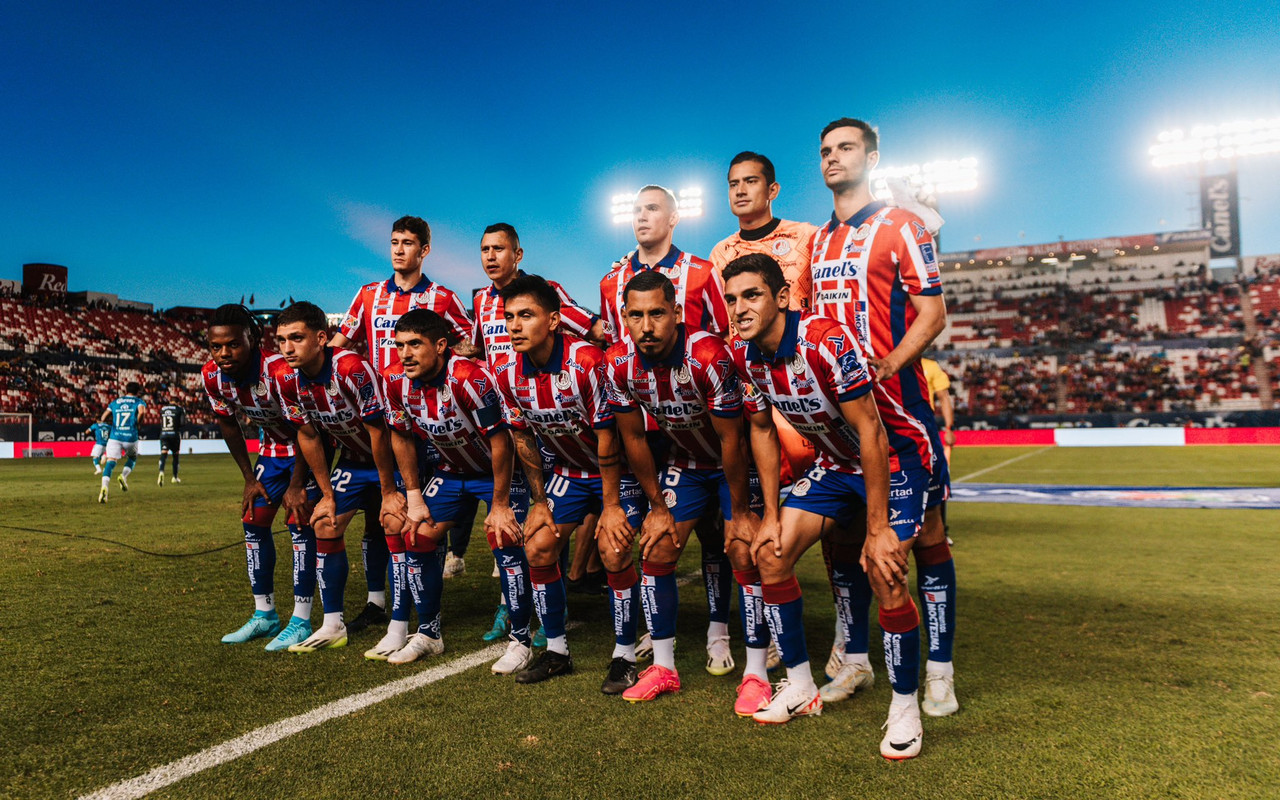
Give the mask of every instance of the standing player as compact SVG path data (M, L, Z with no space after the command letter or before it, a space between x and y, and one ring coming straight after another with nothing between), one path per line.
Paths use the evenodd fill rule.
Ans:
M422 274L424 259L430 251L431 233L428 223L419 217L405 216L393 222L390 251L393 273L392 278L367 284L358 291L346 316L331 344L336 348L348 348L361 352L375 372L375 380L380 380L380 370L399 363L394 338L394 326L399 317L411 309L421 307L434 310L450 322L459 337L470 338L472 323L459 296ZM351 634L386 621L386 579L388 560L404 564L404 544L398 532L381 531L377 523L379 511L373 496L365 510L365 533L361 543L369 594L365 609L347 626ZM400 579L405 576L392 571L392 606L407 606L407 598ZM392 560L390 553L398 553L400 557Z
M507 328L515 356L498 367L496 378L529 492L530 508L524 524L523 543L529 564L534 600L547 640L547 649L515 679L520 683L534 683L574 671L565 633L565 583L561 580L560 553L571 532L591 513L600 513L602 508L620 510L634 527L640 520L640 492L633 478L621 479L622 460L604 390L603 352L593 345L559 331L561 299L542 277L528 274L512 281L501 291ZM633 665L636 636L635 597L617 598L611 593L615 624L615 659L630 653ZM555 453L556 460L545 489L538 439ZM611 667L605 684L619 678ZM508 487L494 487L496 492L508 492Z
M473 343L491 369L514 356L506 326L501 290L513 280L525 274L519 267L524 255L516 229L508 223L496 223L486 227L481 240L482 267L491 281L491 286L476 289L473 295L474 328ZM577 304L556 281L546 281L560 297L560 319L563 330L600 346L605 347L604 322L599 316ZM595 540L595 524L598 516L593 514L587 517L576 539L570 575L586 570L594 554L590 546ZM505 626L505 605L500 605L495 616L494 631L498 631Z
M290 652L306 653L347 644L348 631L343 619L344 595L349 569L343 536L357 509L367 505L370 494L381 494L381 517L367 521L370 528L386 521L399 537L406 503L398 489L393 456L385 424L379 385L370 365L353 352L327 346L327 321L323 311L312 303L298 302L286 308L276 320L276 336L281 354L297 374L297 402L284 401L285 416L298 427L298 444L322 492L310 519L317 538L317 575L324 612L324 624L306 641L289 646ZM389 631L374 649L395 652L403 648L408 640L408 603L393 605ZM331 475L321 433L329 435L340 449Z
M506 653L491 668L495 674L509 674L526 668L532 658L529 626L532 604L525 553L519 544L520 529L510 503L510 493L494 492L494 486L509 487L513 463L510 438L503 420L502 406L491 373L475 361L452 353L450 325L435 312L419 308L402 315L395 328L401 366L384 369L387 417L394 451L404 479L409 507L405 536L408 549L410 585L419 616L418 638L441 639L439 620L443 570L437 546L461 515L463 499L486 502L489 512L486 527L513 627ZM415 433L429 440L440 453L440 462L424 490L418 484ZM419 651L434 652L444 647L411 639L404 649L387 659L396 664L415 659Z
M628 339L630 335L622 322L625 287L632 277L643 271L653 270L667 277L675 287L677 304L682 308L682 320L685 325L722 336L729 335L729 323L721 283L710 262L682 251L673 244L673 234L679 219L677 199L670 190L658 185L647 185L638 192L633 207L633 228L638 246L632 255L605 275L601 282L601 312L606 322L605 330L612 343ZM712 628L715 632L708 644L709 669L716 674L728 674L734 667L729 641L728 623L732 588L731 565L723 550L724 537L717 519L709 518L695 527L703 553L702 570ZM656 436L657 429L652 420L646 420L646 429Z
M206 335L211 359L202 369L202 383L225 442L245 482L241 510L249 580L256 611L242 627L222 638L223 643L236 644L267 636L275 636L264 649L275 652L304 641L312 635L310 619L316 584L316 534L306 522L310 514L310 501L318 497L313 484L302 486L308 470L296 452L295 429L285 418L284 403L296 401L296 375L280 355L262 352L260 327L245 307L229 303L214 310ZM271 525L281 504L286 508L293 555L293 613L288 625L282 630L274 599L275 547ZM252 465L236 414L243 414L261 433L257 463Z
M105 459L98 502L105 504L108 498L108 487L117 460L123 457L127 459L118 480L122 491L128 492L127 478L136 463L139 436L138 427L139 417L147 402L138 396L141 391L141 384L131 381L126 384L125 394L112 401L99 418L100 423L110 423L111 429L105 449Z
M173 483L182 483L179 474L179 461L182 433L186 420L186 411L180 406L170 402L162 406L160 412L161 420L159 470L157 484L163 486L166 457L171 451L173 455Z
M861 561L879 601L887 668L894 692L880 754L892 760L917 756L922 738L917 701L920 621L906 584L906 553L922 519L929 473L919 467L904 469L891 451L872 396L871 376L855 336L835 320L788 311L789 289L777 263L768 255L749 253L725 268L726 293L740 337L732 344L736 367L749 385L747 401L752 423L751 439L768 506L751 550L759 568L768 623L788 672L770 704L753 716L760 723L783 723L796 716L821 713L823 699L812 679L804 637L801 593L793 569L800 556L821 537L842 528L866 528ZM778 518L771 514L780 451L768 407L777 407L798 431L813 440L817 454L814 466L793 486Z
M94 437L94 444L91 451L91 459L94 466L94 474L99 476L102 472L101 459L105 451L111 428L109 424L99 421L95 421L84 431Z
M925 469L931 476L924 527L913 547L930 634L923 709L932 716L945 716L959 709L953 686L952 645L954 634L956 577L939 507L949 492L949 477L919 358L945 326L946 314L933 238L922 219L909 211L874 201L869 186L870 173L878 161L878 134L864 121L844 117L825 126L821 136L820 159L824 181L833 194L834 213L815 236L811 262L815 313L838 320L856 333L876 378L874 396L894 454L905 469ZM845 577L833 587L863 600L849 609L845 663L828 690L830 699L846 698L870 671L865 649L869 595L858 590L857 563L837 563L833 554L833 571Z
M751 510L751 491L743 439L741 385L728 348L719 336L683 325L672 282L661 274L649 270L631 278L625 290L624 320L630 337L612 346L604 356L608 395L629 464L650 504L639 536L642 554L644 612L652 638L654 662L622 696L631 702L646 701L681 688L673 654L678 593L674 574L677 561L693 528L709 509L718 510L724 519L726 548L742 590L741 609L747 644L747 665L735 711L748 717L769 702L766 665L769 636L757 604L759 581L748 550L759 520ZM631 558L634 529L601 525L600 551L614 592L631 592L637 580ZM654 419L671 444L665 461L657 464L647 441L641 407Z

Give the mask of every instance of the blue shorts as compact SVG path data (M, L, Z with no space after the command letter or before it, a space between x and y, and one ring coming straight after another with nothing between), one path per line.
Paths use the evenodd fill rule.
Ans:
M794 483L784 505L830 518L845 526L860 517L866 519L865 482L862 475L841 472L814 465L802 478ZM891 473L888 503L891 526L901 542L917 535L923 522L930 473L922 468L913 468Z
M716 503L725 520L732 520L729 486L722 470L689 469L671 465L660 476L663 498L676 523L699 519ZM751 510L758 515L763 513L764 504L757 472L752 467L749 471L749 500Z
M603 496L601 478L570 478L555 474L546 476L546 493L555 524L580 524L588 515L601 513ZM628 521L635 529L639 528L647 511L647 502L637 481L630 475L623 475L620 484L620 500Z
M931 509L938 506L950 497L950 481L949 466L944 453L943 444L939 433L935 426L931 431L930 437L934 450L937 455L927 491L926 509Z
M493 476L463 476L438 469L423 488L422 494L433 520L438 523L447 522L459 522L460 515L470 512L474 506L468 500L483 501L491 508L494 488ZM527 488L521 475L518 480L513 479L510 496L510 503L517 520L522 522L527 511Z
M295 462L293 457L273 457L259 456L255 465L255 477L265 488L270 498L269 502L259 497L254 500L254 507L276 506L280 504L291 480ZM309 477L304 487L310 500L315 501L321 497L318 485L313 477Z
M330 476L330 480L335 496L337 514L342 515L362 508L364 500L372 496L381 497L380 482L376 466L339 459ZM403 483L398 471L394 476L397 488L403 491Z

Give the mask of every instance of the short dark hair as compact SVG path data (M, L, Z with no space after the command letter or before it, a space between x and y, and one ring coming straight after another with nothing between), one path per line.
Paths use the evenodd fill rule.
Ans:
M209 320L208 328L223 326L242 328L249 338L251 345L256 346L260 343L262 333L260 324L247 307L241 304L224 304L215 309Z
M878 151L878 135L876 131L869 123L855 118L843 117L828 123L820 135L820 140L825 138L827 134L836 129L843 127L852 127L862 131L867 153Z
M125 388L127 393L131 395L135 395L141 392L142 388L141 384L135 381L129 381Z
M517 297L528 296L533 298L536 303L548 312L559 312L561 307L560 298L558 294L542 276L531 274L519 275L499 291L504 304Z
M772 256L762 253L751 253L734 259L725 266L722 277L726 284L730 279L744 273L753 273L761 276L775 297L788 283L778 263Z
M297 301L285 308L276 318L275 325L277 329L287 325L300 322L305 324L310 329L314 331L328 331L328 322L324 311L314 304L306 301Z
M487 226L484 230L484 234L499 233L505 233L513 247L519 247L519 237L515 228L511 224L503 222L499 222Z
M630 292L644 292L661 289L665 300L674 303L675 299L675 287L671 280L659 272L652 270L644 270L632 277L624 287L623 299L624 305Z
M403 216L394 222L392 228L392 232L408 232L413 234L418 238L420 243L425 246L430 244L431 232L428 223L422 218L415 216Z
M734 156L729 165L731 171L733 166L747 162L756 162L760 164L762 169L763 175L767 183L771 185L776 182L776 175L774 166L770 159L763 155L752 151L744 151Z
M399 318L395 326L395 333L415 333L426 337L433 342L444 338L449 344L453 344L456 338L452 326L438 313L429 309L421 308L416 308L407 312Z
M637 192L637 196L642 193L648 191L658 191L664 194L664 195L670 203L672 211L678 211L679 207L678 201L673 191L663 186L655 184L649 184L644 186Z

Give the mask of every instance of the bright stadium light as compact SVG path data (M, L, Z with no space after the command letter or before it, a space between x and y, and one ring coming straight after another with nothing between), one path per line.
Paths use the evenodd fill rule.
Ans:
M1148 149L1153 167L1163 167L1211 162L1280 152L1280 118L1239 121L1214 125L1197 125L1189 130L1175 129L1161 132L1157 137L1157 142Z
M901 177L918 196L932 196L973 191L978 188L978 161L974 156L960 159L942 160L902 166L880 166L871 173L873 191L876 197L883 199L891 197L886 178Z
M701 217L704 213L703 196L703 188L694 186L681 189L675 193L677 197L677 208L681 218ZM635 193L617 193L612 196L610 202L610 213L613 224L621 224L628 223L633 219L634 209Z

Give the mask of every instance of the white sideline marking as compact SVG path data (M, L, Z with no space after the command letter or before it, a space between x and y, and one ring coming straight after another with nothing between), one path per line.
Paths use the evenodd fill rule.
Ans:
M989 467L977 471L956 479L952 482L960 483L1001 468L1014 463L1040 454L1046 451L1054 449L1054 446L1046 446L1037 450L1014 457Z
M311 711L264 726L236 738L162 766L136 778L128 779L79 797L78 800L134 800L191 776L241 757L295 734L407 692L442 680L499 657L505 652L506 642L500 642L449 662L363 692L328 703ZM695 573L681 575L676 582L680 586L686 586L701 575ZM582 623L572 620L566 628L571 631Z
M323 705L311 711L264 726L236 738L162 766L138 777L125 780L83 796L79 800L117 800L139 798L201 772L249 754L278 741L326 722L444 679L499 657L505 651L506 643L502 642L412 675Z

